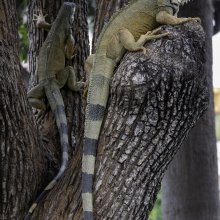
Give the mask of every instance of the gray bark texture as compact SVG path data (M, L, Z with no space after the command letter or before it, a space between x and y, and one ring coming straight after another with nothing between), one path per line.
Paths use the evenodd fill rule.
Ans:
M200 24L196 22L190 22L176 26L163 26L163 32L172 32L171 36L146 43L147 55L143 55L142 51L136 53L128 52L121 62L114 75L112 80L109 100L102 130L99 141L96 166L95 191L95 211L96 219L124 219L138 220L147 219L156 199L156 195L160 188L162 178L167 166L179 148L184 139L207 107L209 98L206 77L204 70L205 54L204 48L205 44L205 38L203 30Z
M213 28L212 24L213 20L213 11L212 0L196 0L185 5L180 11L179 17L201 17L202 25L206 34L206 52L205 56L206 62L204 66L207 77L210 96L210 103L206 112L195 127L170 165L163 180L162 187L162 206L163 220L177 219L180 220L193 220L197 219L202 220L220 220L220 214L218 180L217 155L215 132L215 123L212 78L212 42Z
M0 220L22 219L27 205L27 201L31 200L30 187L31 184L31 190L37 190L38 186L37 182L42 180L42 176L43 170L42 166L43 162L43 153L42 146L40 143L39 133L36 124L33 119L26 95L26 91L23 80L21 76L21 70L19 52L17 15L14 0L10 1L0 1L0 131L0 214ZM38 158L37 162L34 158Z

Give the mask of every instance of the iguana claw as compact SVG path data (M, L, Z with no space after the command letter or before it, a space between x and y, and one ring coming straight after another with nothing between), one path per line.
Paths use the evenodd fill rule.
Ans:
M32 19L34 20L32 21L36 21L38 23L44 21L45 21L45 19L48 15L49 14L43 15L43 13L41 9L38 9L38 11L39 15L35 14L34 13L34 17L37 17Z
M83 82L84 78L84 76L80 81L76 82L76 84L74 90L75 91L81 92L84 91L84 88L86 84L87 83Z
M197 21L201 24L201 19L197 17L191 19Z
M39 111L36 117L36 119L37 123L41 123L40 122L44 117L46 113L46 109L43 109Z
M145 38L145 42L146 42L152 39L156 39L171 35L171 33L169 32L161 34L155 35L157 33L163 29L160 27L152 31L148 31L146 34L141 36L140 39ZM143 51L144 56L146 53L146 48L142 46L141 48Z
M35 14L34 15L33 21L37 22L36 23L36 26L40 28L43 28L48 31L50 30L51 24L47 23L45 20L45 19L48 15L49 14L43 15L43 13L41 9L38 9L38 11L39 15Z

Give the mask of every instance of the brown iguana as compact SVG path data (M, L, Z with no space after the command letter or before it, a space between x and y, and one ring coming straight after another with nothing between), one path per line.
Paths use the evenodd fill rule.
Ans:
M163 24L176 25L191 20L201 20L198 18L177 18L177 14L180 6L189 0L137 0L130 3L130 4L120 11L113 15L111 19L103 29L98 39L96 49L96 53L90 56L87 60L85 67L88 76L91 74L87 100L85 127L82 167L82 194L83 204L84 220L93 220L93 197L92 195L93 179L95 164L96 150L104 114L109 93L109 83L116 65L122 58L126 51L135 51L142 50L146 54L146 50L143 45L147 41L152 39L159 38L169 35L170 33L155 35L160 29L159 25Z
M71 59L74 49L74 45L75 43L72 34L72 27L74 19L75 9L75 3L64 2L55 20L52 25L45 21L45 16L43 16L42 11L39 10L39 16L35 15L36 19L37 27L41 27L49 31L47 38L43 44L39 54L37 66L37 72L39 80L39 84L30 91L27 96L31 106L40 110L37 117L38 121L42 119L46 112L46 105L41 99L46 97L54 114L57 126L59 131L62 153L62 162L61 167L58 173L52 181L47 186L44 190L37 198L29 210L29 212L25 218L28 219L39 202L49 190L51 190L62 175L67 166L68 160L68 149L69 145L68 141L67 122L63 100L60 89L67 83L69 89L76 91L80 91L84 84L83 82L76 82L76 77L72 67L69 66L65 67L65 58Z

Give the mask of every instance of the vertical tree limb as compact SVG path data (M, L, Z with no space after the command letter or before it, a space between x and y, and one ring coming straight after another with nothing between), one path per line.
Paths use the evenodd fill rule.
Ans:
M1 185L0 194L1 199L0 208L0 219L22 219L24 212L27 207L26 201L29 201L31 197L30 192L30 183L31 185L31 190L37 190L38 188L37 182L42 180L43 162L43 152L39 137L39 133L36 124L31 115L31 111L26 96L26 90L21 75L20 58L19 54L17 17L15 5L15 0L11 1L0 1L0 130L0 159L1 163L0 168ZM33 158L39 158L37 161Z

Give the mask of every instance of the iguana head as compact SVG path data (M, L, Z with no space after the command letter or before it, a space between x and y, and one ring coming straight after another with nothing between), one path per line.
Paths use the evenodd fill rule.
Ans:
M73 24L75 11L76 5L74 3L68 2L64 2L58 14L57 18L58 20L62 20L63 24L62 25L66 24L64 23L71 25Z

